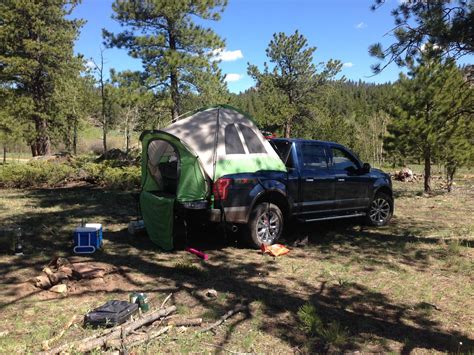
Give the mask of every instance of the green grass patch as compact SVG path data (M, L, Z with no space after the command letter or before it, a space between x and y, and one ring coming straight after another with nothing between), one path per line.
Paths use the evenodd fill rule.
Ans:
M307 303L299 308L297 315L301 324L300 328L308 335L308 345L311 347L315 346L311 344L320 342L325 347L332 346L337 348L341 348L348 343L348 339L349 337L347 329L342 326L337 320L328 321L328 322L323 321L317 311L316 307L309 303Z

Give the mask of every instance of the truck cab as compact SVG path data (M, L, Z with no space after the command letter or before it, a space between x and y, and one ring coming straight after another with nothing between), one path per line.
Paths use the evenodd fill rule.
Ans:
M393 197L390 176L380 170L371 168L369 164L362 162L351 150L337 143L313 140L293 139L272 139L271 143L286 166L287 172L260 171L252 174L235 174L223 177L214 183L214 188L220 189L220 196L227 197L214 202L214 212L211 211L211 220L222 219L223 214L227 223L242 224L251 245L258 247L262 244L272 244L279 238L287 221L292 218L305 222L358 217L364 217L369 225L379 226L387 224L393 213Z

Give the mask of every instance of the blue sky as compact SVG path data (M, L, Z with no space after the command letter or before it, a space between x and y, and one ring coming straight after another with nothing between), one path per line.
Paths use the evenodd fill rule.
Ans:
M387 0L385 5L374 12L369 9L374 0L230 0L219 22L208 21L208 26L226 40L226 47L222 53L223 60L220 64L224 74L227 74L228 87L233 92L240 92L255 84L246 72L248 62L262 67L266 59L265 50L274 32L292 33L297 29L307 38L310 45L317 47L314 57L315 63L324 62L331 58L340 60L345 64L342 72L348 79L379 83L396 80L400 69L392 64L379 75L373 76L369 67L377 61L368 55L368 46L376 42L391 43L392 39L388 36L383 37L393 26L393 19L389 11L397 5L399 0ZM119 24L111 19L112 11L112 0L85 0L75 9L74 16L87 20L74 49L88 58L98 59L102 42L101 29L106 27L109 31L118 32L122 29ZM141 70L141 61L130 58L125 50L107 49L105 52L106 66L120 70Z

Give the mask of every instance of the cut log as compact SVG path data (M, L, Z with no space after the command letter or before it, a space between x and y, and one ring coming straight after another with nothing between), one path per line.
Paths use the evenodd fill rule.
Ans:
M48 275L49 278L52 285L55 285L63 281L63 280L67 280L69 279L68 275L65 272L59 271Z
M57 354L61 352L71 350L73 349L78 352L87 352L97 348L102 348L109 342L114 339L120 339L123 334L128 334L144 325L151 323L160 318L167 316L176 311L176 306L171 306L167 308L158 310L147 315L132 322L124 324L113 331L107 334L97 338L91 337L57 347L43 354Z
M65 284L57 284L49 289L49 291L61 294L66 294L67 292L67 285Z
M75 278L82 279L88 279L99 278L104 277L105 273L105 269L103 268L85 264L78 264L74 265L73 273Z
M58 272L60 272L64 274L69 278L71 278L73 275L73 271L72 267L66 265L58 268Z
M51 282L49 278L46 274L41 274L33 279L33 284L34 282L35 287L43 289L48 289L52 286Z

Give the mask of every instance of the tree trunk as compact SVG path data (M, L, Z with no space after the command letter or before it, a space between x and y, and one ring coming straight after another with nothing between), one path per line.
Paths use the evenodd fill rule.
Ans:
M127 129L126 138L126 151L127 155L129 153L130 141L130 131L131 130Z
M172 122L176 122L179 115L179 100L178 83L177 74L175 70L173 70L171 74L171 94L172 104L171 108Z
M430 149L426 149L424 153L424 192L429 193L431 192L431 153Z
M284 134L286 139L291 137L291 132L292 118L288 118L285 123Z
M74 121L73 134L73 144L72 142L73 148L73 154L76 155L77 153L77 149L78 131L78 120L76 117Z
M107 157L107 131L106 122L103 127L103 146L104 156Z
M3 144L3 164L6 164L6 157L7 149L6 144Z
M35 117L35 121L36 137L31 146L32 153L33 157L41 155L51 155L51 147L49 135L47 134L47 130L48 126L47 121L38 117Z
M447 191L450 192L452 191L452 187L454 178L454 175L456 171L456 167L452 166L448 166L447 169L446 174L447 172Z
M179 109L180 103L179 92L178 73L177 68L172 66L170 72L170 84L172 104L171 109L172 122L176 122L179 115ZM176 40L174 30L174 23L168 19L168 29L169 43L171 51L176 51Z

